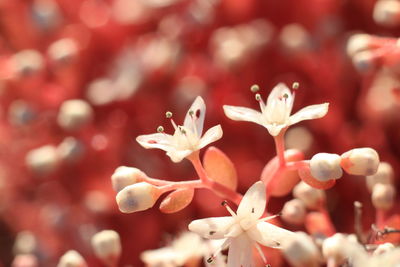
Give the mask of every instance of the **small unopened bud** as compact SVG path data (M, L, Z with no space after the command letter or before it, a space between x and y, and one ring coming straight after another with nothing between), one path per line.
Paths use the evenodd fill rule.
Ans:
M376 173L379 165L379 155L374 149L370 148L357 148L346 152L341 155L342 160L341 161L341 165L344 170L348 173L354 175L362 175L366 176L368 175L372 175Z
M84 259L77 251L73 250L69 250L61 257L58 263L57 267L86 267L87 265L86 261Z
M85 125L90 122L93 116L93 112L92 108L86 101L78 99L68 100L62 103L57 119L57 121L60 127L66 130L77 130Z
M352 36L351 36L348 41L347 44L347 53L349 56L353 56L357 53L368 49L369 47L370 42L372 38L371 37L369 34L356 34Z
M373 18L376 23L380 25L387 26L398 26L400 23L400 2L396 0L387 0L383 1L377 1L375 4L373 12Z
M291 266L296 267L316 267L320 266L319 262L320 258L320 254L317 247L310 236L303 232L297 232L295 238L289 240L286 244L284 248L284 254L286 259L287 259Z
M12 263L11 267L38 267L39 265L38 260L36 256L32 254L20 254L15 257Z
M374 68L376 65L374 55L371 51L367 50L366 51L362 51L357 53L352 57L352 61L355 68L360 72L367 72Z
M295 186L293 190L293 195L304 203L307 208L312 209L316 209L320 206L321 202L325 200L325 192L322 190L316 189L310 186L304 182L301 182Z
M24 50L17 53L12 56L11 60L14 68L14 72L19 76L26 77L24 76L29 76L35 74L41 70L42 68L43 70L44 63L43 56L38 51L27 49L29 50Z
M147 176L144 172L136 168L123 166L121 166L116 169L111 177L112 185L114 190L117 192L121 191L124 188L129 185L135 184L135 183L143 181Z
M252 85L250 89L251 91L251 92L255 93L259 91L260 89L258 85L254 84L255 85Z
M340 167L341 158L338 154L322 153L318 153L313 156L310 161L310 170L313 177L320 181L326 181L332 179L337 179L342 177L343 172L341 166Z
M282 210L282 219L286 222L292 224L299 225L304 223L306 213L306 209L305 205L302 200L297 199L293 199L287 202L286 202Z
M377 184L373 187L372 194L372 202L374 206L376 209L385 210L389 210L393 206L395 198L396 192L396 191L393 185L389 184Z
M322 252L325 259L333 259L335 263L339 266L339 265L343 264L347 257L346 245L348 241L345 235L338 233L337 233L332 236L324 240L322 246Z
M121 252L121 244L119 235L116 231L112 230L103 230L92 237L91 241L91 245L95 255L107 266L116 266L120 256Z
M32 150L27 153L25 160L27 166L34 172L39 175L44 175L54 171L57 166L59 162L59 158L58 156L56 147L51 145L47 145Z
M37 243L35 235L32 232L28 231L22 231L17 234L14 244L13 249L13 251L14 255L21 254L33 254L35 251L37 247Z
M81 158L84 153L84 146L80 141L73 137L67 137L58 145L57 150L57 152L60 159L66 162L71 163L77 162Z
M73 60L76 55L78 51L78 47L76 42L72 39L68 38L64 38L57 41L56 41L49 46L48 51L47 51L50 58L52 60L57 63L67 63Z
M380 245L374 250L373 255L374 256L376 256L381 255L394 249L395 249L395 246L391 243L388 242Z
M117 193L116 200L120 211L124 213L131 213L148 209L152 207L155 203L159 197L161 193L159 189L152 185L145 182L139 182L141 183L136 183L132 185L127 186Z
M369 190L371 193L375 184L381 183L384 184L390 184L393 182L394 174L392 166L389 163L385 162L381 162L378 167L378 169L376 173L372 175L366 177L366 183Z

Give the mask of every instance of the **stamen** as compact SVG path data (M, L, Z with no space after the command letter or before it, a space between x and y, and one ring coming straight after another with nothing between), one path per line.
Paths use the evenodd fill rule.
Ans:
M225 200L221 203L222 207L223 205L231 215L232 217L236 217L236 213L230 208L227 201Z
M159 133L163 133L164 131L164 127L162 126L158 126L157 129L158 134Z
M231 241L230 237L229 239L228 237L219 248L214 252L212 256L207 259L207 262L210 263L214 260L221 251L225 249L230 245Z
M298 82L294 82L292 85L292 89L295 90L297 90L299 87L299 83Z
M214 259L214 257L212 256L207 259L207 263L212 263Z
M274 215L263 218L258 221L267 221L273 219L277 217L282 216L282 212L278 212L280 213Z
M187 113L192 117L193 117L194 113L194 112L195 111L191 110Z
M258 243L255 243L256 248L259 254L263 261L263 262L266 266L270 265L267 263L267 260L264 253L263 252L261 248Z
M255 96L255 99L258 101L262 101L261 96L261 95L257 93Z
M166 115L166 119L167 117L168 119L172 117L173 115L173 113L169 111L167 111L165 115Z
M260 89L258 85L257 84L253 84L255 85L252 85L250 89L251 91L251 92L255 93L259 91Z

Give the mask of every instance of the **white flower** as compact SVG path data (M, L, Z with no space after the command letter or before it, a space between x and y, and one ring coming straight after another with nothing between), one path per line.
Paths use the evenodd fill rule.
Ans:
M259 181L249 188L242 200L238 208L237 213L235 213L226 205L225 205L231 215L227 217L218 217L195 220L189 224L189 230L198 233L204 238L217 239L224 239L224 242L220 249L224 249L229 247L228 260L228 267L249 267L253 266L252 259L252 246L256 245L265 262L266 261L258 244L275 248L281 248L290 240L295 237L294 233L266 222L265 221L277 216L273 216L260 219L264 212L266 204L266 194L264 182Z
M145 149L156 148L164 150L173 162L180 162L180 161L194 152L221 138L223 133L220 124L210 128L201 138L202 134L206 107L203 99L199 96L195 100L186 115L184 122L182 126L177 126L172 119L171 121L175 130L174 135L170 135L165 133L158 133L138 136L136 139Z
M243 107L224 105L224 111L227 117L233 120L242 121L248 121L256 123L265 127L272 136L277 136L281 131L289 126L304 120L316 119L325 116L328 110L329 103L308 106L298 111L298 112L290 116L292 109L294 100L294 96L286 85L282 83L278 83L269 95L266 103L264 103L259 95L257 95L257 100L259 100L261 112L249 108Z

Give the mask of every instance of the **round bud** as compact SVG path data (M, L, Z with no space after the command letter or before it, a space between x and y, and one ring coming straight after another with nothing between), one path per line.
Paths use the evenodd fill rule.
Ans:
M35 236L32 232L28 231L22 231L17 234L13 247L13 251L14 255L23 254L33 254L35 251L37 247L37 241Z
M73 250L69 250L61 257L58 263L57 267L86 267L87 265L85 260L84 259L77 251Z
M376 173L379 165L379 155L374 149L370 148L357 148L346 152L341 155L341 165L344 170L348 173L354 175L362 175L366 176L368 175L372 175Z
M316 189L310 186L304 182L302 181L295 186L293 190L293 195L304 203L307 208L312 209L316 209L320 206L321 202L325 200L325 192L322 190Z
M27 153L25 160L27 166L34 172L39 175L44 175L54 171L58 164L59 160L56 147L51 145L47 145L32 150Z
M281 218L286 222L292 224L299 225L304 223L306 213L306 209L305 205L302 200L297 199L293 199L287 202L286 202L282 210L282 214Z
M152 185L145 182L140 182L127 186L117 193L116 200L120 211L124 213L131 213L145 210L150 208L154 205L161 193L159 189Z
M374 68L376 64L374 57L374 55L371 51L365 50L367 51L362 51L357 53L352 57L352 61L355 68L360 72L366 72Z
M390 184L393 182L394 174L392 166L388 163L384 162L379 163L379 164L377 172L375 174L368 176L366 176L366 181L367 187L371 193L374 186L374 185L379 183L386 184Z
M395 249L395 247L392 243L386 242L388 243L381 244L374 250L373 255L374 256L376 256L381 255L394 249Z
M76 56L78 49L77 43L72 39L68 38L64 38L57 41L56 41L49 46L48 50L48 54L51 60L58 63L66 63L71 61Z
M373 12L373 18L376 23L380 25L387 26L398 26L400 23L400 2L396 0L387 0L383 1L377 1L375 4Z
M147 176L145 173L140 170L136 168L123 166L121 166L116 169L111 177L112 185L114 190L117 192L121 191L124 188L129 185L135 184L135 183L143 181Z
M86 101L78 99L68 100L63 102L60 108L59 115L58 113L57 121L60 127L66 130L77 130L83 126L90 122L93 116L93 112L92 108Z
M313 156L310 161L310 170L313 177L320 181L327 181L331 179L336 179L341 178L343 172L340 165L341 160L340 156L336 154L324 153L318 153Z
M289 240L286 244L284 248L284 253L285 257L292 267L316 267L320 266L319 262L320 256L319 250L315 244L310 236L303 232L297 232L295 238Z
M30 122L35 118L36 114L36 113L29 103L23 100L14 100L10 105L8 111L8 119L10 123L17 126L24 125L28 124Z
M38 267L39 265L38 260L36 256L32 254L20 254L15 257L12 263L11 267Z
M335 263L339 266L339 265L343 264L347 257L346 248L345 244L347 244L347 239L345 235L340 233L337 233L330 237L325 239L322 244L322 252L325 259L334 259Z
M84 152L84 146L80 141L73 137L67 137L58 145L57 150L57 152L61 160L71 163L78 161L82 156Z
M353 56L357 53L368 49L369 48L369 44L372 38L371 37L369 34L353 34L349 39L347 43L347 53L349 56Z
M389 184L382 184L378 183L373 187L372 194L372 202L375 208L378 209L383 210L387 210L391 209L394 203L396 192L396 191L393 185Z
M37 51L36 50L32 50L28 49L30 50L24 50L17 53L13 55L11 59L13 64L14 72L19 76L29 76L34 74L38 72L43 68L44 64L43 56Z
M111 266L115 266L118 261L121 254L121 244L119 235L116 231L112 230L104 230L99 232L92 237L91 241L91 245L95 255L106 265Z

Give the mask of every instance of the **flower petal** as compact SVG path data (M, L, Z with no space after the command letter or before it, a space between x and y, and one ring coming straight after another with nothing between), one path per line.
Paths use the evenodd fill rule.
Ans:
M286 101L288 105L287 107L291 110L293 103L293 96L289 88L283 83L278 83L273 89L269 95L267 99L266 106L270 105L277 100L282 99L286 94Z
M323 104L311 105L304 108L300 110L289 118L290 125L292 125L301 121L306 120L317 119L322 117L326 115L328 111L329 103L325 103Z
M264 212L266 205L266 191L264 183L262 181L258 181L250 187L243 197L242 201L241 201L237 211L237 215L241 218L247 217L251 220L256 220L262 216Z
M197 133L197 137L202 135L204 121L205 117L206 107L205 103L202 97L198 96L193 103L189 109L185 117L183 126L185 127L194 133Z
M143 135L137 136L136 140L140 145L147 149L157 148L166 151L170 150L173 146L172 145L172 136L164 133L155 133L153 134Z
M261 121L262 113L253 109L247 108L246 107L234 106L224 105L223 107L225 115L229 118L236 121L246 121L253 122L261 125Z
M173 147L171 147L171 149L166 152L168 153L166 153L171 159L174 163L177 163L181 161L186 157L193 153L194 151L186 149L187 150L178 150Z
M253 266L252 261L253 256L252 255L252 247L253 243L248 237L246 234L242 234L237 237L232 239L231 243L229 247L227 267L251 267Z
M251 227L247 232L250 238L259 243L265 246L276 248L281 248L290 240L295 237L295 233L289 231L282 228L266 222L258 222L255 226Z
M218 140L222 137L223 133L222 129L220 125L217 125L213 127L207 130L207 131L204 135L200 140L199 145L199 149L200 149L208 145L209 144Z
M190 223L188 227L190 231L194 232L205 238L212 239L222 239L232 225L235 221L234 217L228 216L224 217L215 217L203 219L195 220Z
M275 136L279 135L279 134L281 131L283 129L289 126L285 124L276 125L278 124L265 124L264 127L267 128L268 131L270 135Z

